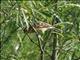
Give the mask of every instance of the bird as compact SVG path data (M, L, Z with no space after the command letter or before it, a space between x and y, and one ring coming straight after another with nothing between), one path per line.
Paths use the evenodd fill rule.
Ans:
M39 21L35 22L37 23L31 24L30 25L28 29L26 28L28 27L24 27L23 30L25 32L32 33L36 31L34 30L38 31L42 31L43 33L49 29L52 29L54 27L50 24L45 22Z

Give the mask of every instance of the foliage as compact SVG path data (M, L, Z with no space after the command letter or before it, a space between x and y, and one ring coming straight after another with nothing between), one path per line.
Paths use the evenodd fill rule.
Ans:
M3 60L42 60L41 58L42 56L43 60L52 60L53 55L52 54L56 52L58 54L54 55L56 56L56 59L54 60L76 60L80 59L80 1L76 0L77 1L70 0L72 1L58 0L60 1L55 0L51 1L52 0L45 1L47 0L41 1L43 0L39 1L18 1L14 0L14 1L9 0L7 1L1 1L0 7L1 6L0 12L1 16L0 23L1 28L0 31L1 36L0 37L0 47L1 47L0 51L1 51L0 55L1 55L0 59ZM29 23L31 22L35 22L36 21L41 21L46 22L52 25L52 26L56 28L52 30L48 30L44 33L40 32L38 34L42 37L38 37L38 35L36 35L36 32L34 33L23 32L23 31L22 27L27 26L27 28L29 27ZM56 43L56 44L54 43L55 41ZM41 53L42 52L44 53Z

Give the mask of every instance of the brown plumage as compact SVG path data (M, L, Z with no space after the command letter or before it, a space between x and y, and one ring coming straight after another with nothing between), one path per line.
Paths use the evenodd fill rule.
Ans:
M33 25L30 26L29 29L27 30L26 26L23 30L24 32L28 32L31 33L34 32L34 29L36 29L37 31L42 31L44 33L46 30L51 29L53 28L52 25L49 24L44 22L41 22L41 21L38 22ZM33 28L35 28L33 29Z

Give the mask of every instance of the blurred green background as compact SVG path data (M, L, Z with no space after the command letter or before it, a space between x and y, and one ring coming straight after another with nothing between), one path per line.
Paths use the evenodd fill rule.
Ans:
M15 0L4 0L0 1L0 7L1 5L0 13L1 17L0 18L0 50L1 51L0 54L1 57L0 58L2 60L79 60L80 58L80 1L78 0L46 0L40 0L42 1L36 0L23 0L19 1ZM53 25L56 29L48 31L47 31L44 33L40 33L41 38L40 39L37 35L36 37L36 33L33 33L23 32L22 28L25 24L26 22L26 26L29 27L29 23L31 22L35 22L36 21L42 21L50 24Z

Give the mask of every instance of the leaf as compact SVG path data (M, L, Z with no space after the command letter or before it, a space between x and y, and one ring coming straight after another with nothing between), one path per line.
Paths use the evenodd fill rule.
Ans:
M21 11L22 9L22 12L24 19L25 22L27 27L27 31L29 28L29 23L27 19L29 18L27 17L26 17L24 12L22 8Z

